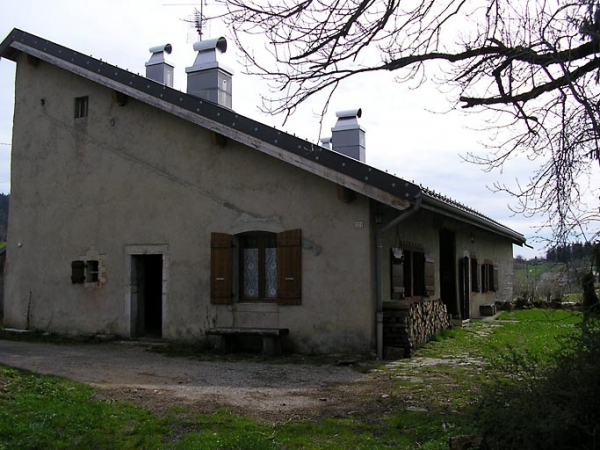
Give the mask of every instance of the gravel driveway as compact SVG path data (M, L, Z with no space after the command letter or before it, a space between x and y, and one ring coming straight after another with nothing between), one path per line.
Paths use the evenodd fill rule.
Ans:
M141 402L155 409L163 409L177 403L194 403L208 410L225 407L259 416L271 416L275 414L312 416L338 409L349 410L367 386L368 375L360 373L350 367L287 362L280 360L251 361L230 358L220 361L195 359L190 357L171 357L148 351L148 347L125 342L97 344L59 344L0 340L0 364L28 370L39 373L65 377L99 387L99 397Z

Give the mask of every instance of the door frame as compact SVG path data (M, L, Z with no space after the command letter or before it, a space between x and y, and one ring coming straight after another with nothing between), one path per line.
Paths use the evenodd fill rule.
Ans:
M162 255L162 279L161 308L162 312L161 329L161 336L164 336L165 326L168 316L167 300L169 275L169 247L165 244L154 244L150 245L125 245L125 272L126 276L125 285L125 305L126 335L131 338L137 337L137 324L138 316L137 311L138 301L136 292L137 286L137 280L134 279L134 268L132 262L134 256L155 255Z

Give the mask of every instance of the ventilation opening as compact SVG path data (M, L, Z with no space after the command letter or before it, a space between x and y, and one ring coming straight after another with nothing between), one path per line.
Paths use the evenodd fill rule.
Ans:
M74 118L76 119L80 118L84 118L88 116L88 111L89 99L88 95L83 97L79 97L75 98L74 111Z

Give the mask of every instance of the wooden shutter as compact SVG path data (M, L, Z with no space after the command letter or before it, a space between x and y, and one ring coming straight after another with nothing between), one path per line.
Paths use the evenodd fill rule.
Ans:
M481 265L481 291L485 293L486 292L490 290L489 287L488 265L489 264L485 263Z
M232 284L232 266L233 244L233 236L222 233L211 233L211 303L216 304L231 304L233 299Z
M72 261L71 265L72 273L71 278L72 284L83 284L85 280L85 265L84 261Z
M435 264L434 260L433 255L427 254L425 256L425 290L427 296L433 296L435 293Z
M391 299L400 299L404 298L405 293L404 270L404 258L402 249L398 248L392 248L390 256L391 268Z
M471 268L471 292L479 292L479 285L478 281L479 275L477 259L473 257L472 256L470 260Z
M497 291L499 286L498 283L498 268L490 265L490 271L493 272L492 279L491 290L493 291Z
M301 246L302 240L301 229L281 232L277 234L277 293L280 304L285 305L297 305L301 304L302 270L301 264L302 260Z
M470 304L469 267L469 257L464 257L460 259L459 267L460 265L460 288L461 314L461 318L465 319L469 318L470 313L469 309L470 307L469 302Z

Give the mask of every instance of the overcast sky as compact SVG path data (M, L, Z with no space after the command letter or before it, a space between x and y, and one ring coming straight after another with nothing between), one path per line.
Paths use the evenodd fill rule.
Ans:
M512 214L508 206L515 203L507 194L493 193L487 188L497 181L513 183L516 178L526 180L527 171L536 166L526 160L512 161L503 172L484 173L480 167L464 162L460 156L470 152L483 155L491 132L479 131L486 127L480 115L466 115L457 111L447 112L451 106L446 94L440 92L433 86L413 90L395 83L392 74L382 73L352 80L339 90L323 122L322 136L329 136L336 119L335 111L362 107L363 115L360 122L366 131L366 153L367 163L456 199L525 235L536 250L515 247L515 254L530 257L546 253L541 246L531 240L542 218L525 218ZM174 47L170 59L175 65L175 88L186 91L185 68L191 66L195 57L192 46L198 35L184 20L193 13L194 3L182 0L105 0L97 2L68 0L4 0L8 3L0 16L0 40L15 27L140 74L146 73L144 63L150 58L149 47L170 42ZM224 62L235 71L233 82L233 108L241 114L288 131L313 142L318 140L320 102L315 101L304 106L282 126L283 118L262 115L258 110L259 94L268 92L267 83L259 78L244 75L231 40ZM10 150L14 92L15 63L2 59L0 63L0 192L10 193ZM206 29L205 38L227 36L228 32L220 23L212 23ZM207 8L209 13L217 7L213 0L209 0Z

